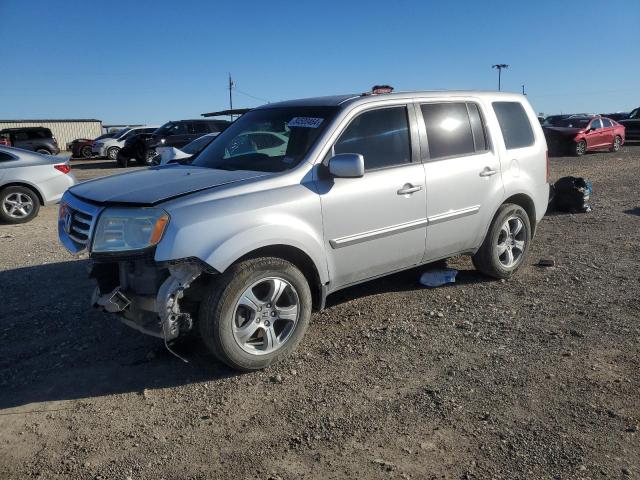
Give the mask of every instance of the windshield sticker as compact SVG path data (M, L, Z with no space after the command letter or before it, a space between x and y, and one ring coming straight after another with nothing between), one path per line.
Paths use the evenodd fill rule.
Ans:
M286 126L290 127L313 128L318 128L322 122L324 118L302 117L293 117Z

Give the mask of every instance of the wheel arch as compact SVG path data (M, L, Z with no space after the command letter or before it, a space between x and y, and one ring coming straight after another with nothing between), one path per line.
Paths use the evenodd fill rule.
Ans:
M537 224L536 219L536 211L535 204L533 200L529 195L523 193L519 193L511 196L505 199L500 206L508 203L515 204L523 208L529 217L530 224L532 229L531 236L534 236Z
M281 244L275 244L258 248L246 253L231 263L230 266L249 259L264 257L276 257L288 261L297 267L303 274L307 280L311 291L314 310L320 310L324 308L325 295L325 289L320 277L320 274L313 260L307 253L300 249L291 245Z
M16 181L18 182L11 182L4 184L0 185L0 191L2 191L6 188L11 187L20 187L27 188L35 193L38 199L41 207L45 205L44 199L41 192L39 191L37 187L31 184L24 182Z

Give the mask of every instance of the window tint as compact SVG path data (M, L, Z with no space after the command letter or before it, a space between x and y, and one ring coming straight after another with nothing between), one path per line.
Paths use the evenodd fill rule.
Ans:
M209 133L209 130L204 122L196 122L194 123L193 124L193 132L191 133L198 134L204 134Z
M421 105L421 109L426 127L430 158L433 159L451 156L461 156L475 153L474 141L466 103L434 103Z
M600 119L596 119L592 121L590 127L592 129L599 129L603 127L602 122Z
M30 139L35 139L48 138L50 135L48 131L39 129L37 130L29 130L28 129L27 134Z
M14 159L15 158L6 153L2 152L0 152L0 162L9 161Z
M365 112L354 118L338 140L334 147L335 154L346 153L358 153L363 155L366 170L411 163L411 152L407 113L406 107L394 107Z
M15 140L18 141L22 141L27 140L29 139L29 135L25 132L16 132L14 135Z
M521 148L533 145L534 141L534 135L527 115L522 105L518 102L494 102L492 105L498 119L500 127L507 150Z
M603 124L604 128L608 128L612 127L612 124L610 120L608 119L602 119Z
M469 115L474 141L476 153L487 150L486 134L483 122L477 104L473 103L467 103Z

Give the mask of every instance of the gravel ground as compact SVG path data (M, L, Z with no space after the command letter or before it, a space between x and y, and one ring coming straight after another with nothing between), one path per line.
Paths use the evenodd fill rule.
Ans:
M56 207L43 208L38 218L24 226L0 225L0 287L4 307L0 317L0 478L204 479L393 478L527 478L640 478L640 329L639 286L640 258L640 147L626 146L621 152L552 159L553 177L577 174L594 181L593 213L548 215L541 223L525 268L509 282L495 282L477 274L467 258L449 259L449 265L461 270L456 284L431 290L418 286L419 271L410 271L358 286L330 297L328 309L314 315L307 335L295 355L266 371L240 375L215 362L198 342L184 343L178 349L191 360L186 365L167 353L159 341L138 333L90 308L84 260L74 260L56 243ZM118 172L106 162L73 161L74 173L82 179ZM545 269L534 265L540 258L554 258L557 266Z

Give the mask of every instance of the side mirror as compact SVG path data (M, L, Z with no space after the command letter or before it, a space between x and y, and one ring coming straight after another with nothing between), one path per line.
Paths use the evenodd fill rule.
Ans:
M361 154L349 153L345 153L341 154L338 154L332 157L329 161L329 173L335 177L344 178L355 178L362 177L365 171L364 164L364 158Z

